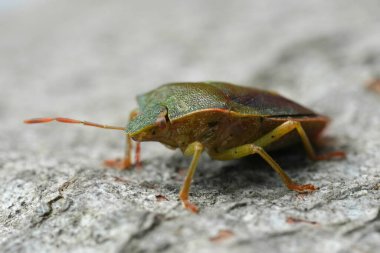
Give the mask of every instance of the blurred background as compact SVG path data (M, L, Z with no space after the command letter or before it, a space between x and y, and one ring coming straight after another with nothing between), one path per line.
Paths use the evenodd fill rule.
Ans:
M342 113L336 106L326 105L323 101L340 96L345 97L347 92L366 82L379 72L379 2L368 0L362 2L337 0L328 2L289 0L281 4L277 1L202 1L181 2L166 0L158 2L146 1L48 1L40 0L22 1L2 0L0 6L0 82L3 98L0 103L0 113L6 128L19 126L18 118L27 118L42 115L60 115L83 118L99 122L125 124L127 113L136 106L134 97L163 83L184 81L218 80L276 90L281 93L321 112L327 112L333 115ZM11 123L16 113L17 123Z
M308 203L312 204L332 196L349 197L343 189L349 185L359 185L356 190L373 189L379 182L378 151L380 147L380 125L379 95L365 88L370 81L380 77L380 0L303 1L299 0L233 1L178 1L172 0L150 1L115 1L85 0L70 1L24 0L0 0L0 146L2 207L0 211L1 222L6 225L0 231L4 249L26 249L26 244L10 242L18 237L40 249L53 250L41 240L33 241L31 234L37 237L44 233L44 227L25 235L22 231L34 214L38 204L56 189L58 184L84 170L125 176L119 172L104 172L99 166L101 159L122 155L123 143L120 133L56 124L26 126L22 124L22 119L44 116L64 116L115 125L126 124L129 111L136 107L135 96L169 82L216 80L274 90L334 119L326 134L334 137L333 147L344 150L349 154L348 161L338 164L332 163L318 171L321 165L301 164L301 170L313 170L300 176L303 180L329 186L338 181L339 194L328 188ZM227 227L231 220L246 222L235 228L236 241L223 249L243 252L253 247L276 251L284 245L280 239L267 240L268 245L263 245L268 231L281 233L290 229L281 217L288 211L297 213L300 206L286 207L288 202L282 190L262 198L260 204L251 202L239 213L224 213L226 205L233 205L245 198L247 192L261 192L262 185L253 185L244 179L248 170L236 182L247 185L246 193L220 195L226 189L210 188L200 182L194 189L208 197L198 201L205 212L198 217L198 223L178 208L170 212L183 218L182 226L188 226L190 230L173 238L169 248L174 252L180 240L185 249L209 250L215 247L201 240L216 234L211 228ZM343 206L332 200L328 204L315 207L315 212L298 213L301 217L333 224L343 221L365 222L371 218L379 204L378 191L369 196L364 196L359 206L356 198L350 200ZM157 143L143 145L143 159L149 160L163 158L159 168L147 165L148 175L135 178L138 182L154 177L175 206L177 191L182 179L172 181L172 153ZM301 226L293 238L300 248L313 252L308 243L317 241L325 244L330 253L347 248L356 240L342 236L333 243L326 235L333 237L337 235L335 230L318 232ZM101 217L112 225L108 228L103 221L89 219L91 224L109 234L106 243L98 243L98 250L119 248L125 238L118 237L117 232L130 236L127 224L113 227L106 210L89 217ZM156 208L152 203L135 202L133 199L113 212L125 213L125 208L132 205L145 212L168 214L165 207ZM67 235L69 243L60 241L62 249L74 249L80 252L83 240ZM155 194L138 184L128 190L139 192L136 196ZM374 235L370 233L372 238L362 237L368 250L375 248ZM152 249L159 251L159 247L135 243L134 249ZM262 193L271 192L277 179L273 173L273 179ZM82 192L87 201L93 205L96 201ZM94 234L84 240L91 243L97 240ZM45 229L53 230L61 225L46 225ZM204 167L219 167L208 160ZM25 199L27 206L20 206L18 198ZM211 205L207 202L211 197L210 192L216 193ZM309 240L300 240L303 234L310 235ZM74 204L70 212L82 209ZM200 229L201 221L209 227ZM297 245L289 245L290 249L297 249ZM100 197L99 207L105 206ZM293 171L292 176L299 175L299 171ZM92 182L92 176L87 175L88 182ZM16 181L24 187L16 188ZM288 168L294 164L288 161Z

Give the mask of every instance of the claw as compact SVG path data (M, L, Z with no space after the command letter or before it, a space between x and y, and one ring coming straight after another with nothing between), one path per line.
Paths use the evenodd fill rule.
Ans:
M288 189L296 191L300 193L309 193L317 190L319 188L311 184L300 185L292 183L292 184L287 185Z
M316 160L328 160L334 158L340 159L344 159L346 156L345 152L341 151L333 151L335 152L330 152L325 154L319 155L316 157Z
M193 213L197 213L199 212L199 208L195 205L193 204L188 200L182 200L182 203L184 207L185 208L187 209Z
M130 169L132 166L133 165L129 159L115 159L113 160L105 160L104 163L105 166L111 168L115 168L121 170Z

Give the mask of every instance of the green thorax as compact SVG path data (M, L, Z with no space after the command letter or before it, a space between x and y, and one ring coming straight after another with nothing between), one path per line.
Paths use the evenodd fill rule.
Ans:
M250 116L259 116L263 117L274 116L316 115L314 112L300 105L272 92L220 82L197 82L195 83L172 83L164 85L147 93L138 96L137 99L139 107L139 115L128 124L127 129L127 133L134 133L142 130L145 128L155 124L158 116L163 110L167 110L170 122L189 114L205 110L223 110L237 113L243 117Z

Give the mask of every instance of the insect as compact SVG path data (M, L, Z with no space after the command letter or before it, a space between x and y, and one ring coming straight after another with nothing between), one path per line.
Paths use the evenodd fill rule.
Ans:
M313 160L324 160L336 157L340 158L345 156L344 152L336 151L317 156L310 142L316 140L329 121L327 117L318 114L309 109L304 107L273 92L221 82L188 82L186 83L173 83L167 84L137 97L138 108L131 112L129 122L126 127L109 126L85 121L63 118L39 118L27 120L24 123L44 123L54 121L66 123L77 123L107 129L123 130L126 134L126 148L124 160L106 161L107 165L124 169L132 167L132 140L137 142L136 148L135 165L140 166L140 142L147 141L157 141L173 149L178 148L187 156L193 156L180 192L179 197L184 207L193 212L198 212L198 207L189 201L189 192L192 179L197 167L202 152L207 152L210 157L217 160L226 160L237 159L249 155L258 154L276 171L287 188L299 192L312 192L318 188L311 184L297 184L286 174L275 160L266 151L287 147L301 140L309 158Z

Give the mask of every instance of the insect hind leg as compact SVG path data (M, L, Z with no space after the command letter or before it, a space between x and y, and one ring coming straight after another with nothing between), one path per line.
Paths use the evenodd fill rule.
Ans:
M221 160L229 160L241 158L249 155L258 154L274 169L288 189L293 190L299 192L312 192L318 189L314 185L308 184L303 185L297 184L287 175L276 161L261 147L254 144L246 144L241 146L229 149L219 153L214 153L210 154L214 159Z
M340 151L331 152L320 155L316 154L312 145L309 139L300 122L291 120L285 122L265 135L254 142L254 144L261 147L265 147L278 140L285 135L288 134L294 130L296 130L300 137L308 156L312 160L327 160L333 158L341 158L345 157L345 153Z

